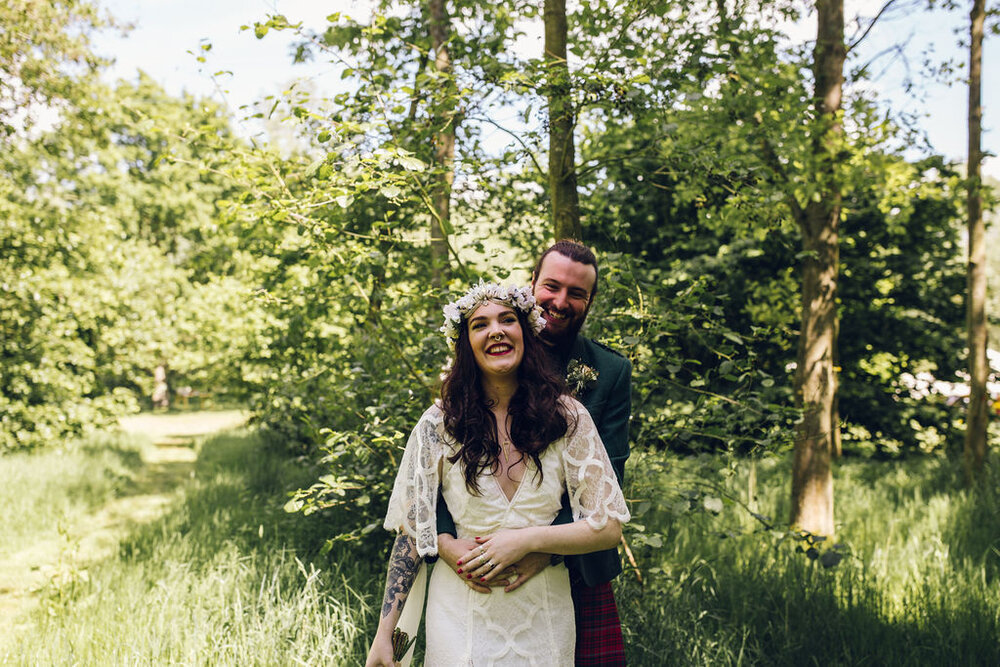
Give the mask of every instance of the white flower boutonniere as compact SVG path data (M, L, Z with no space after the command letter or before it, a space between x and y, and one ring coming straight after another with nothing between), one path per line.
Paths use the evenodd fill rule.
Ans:
M599 374L594 368L582 363L577 359L572 359L567 366L567 373L566 380L569 388L574 396L578 396L596 384Z

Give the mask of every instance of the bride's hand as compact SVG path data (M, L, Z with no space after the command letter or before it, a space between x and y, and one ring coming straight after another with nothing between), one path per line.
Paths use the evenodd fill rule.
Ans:
M465 570L476 580L485 583L490 582L499 576L517 575L516 570L510 569L531 550L527 537L527 529L506 529L487 536L476 537L475 541L479 545L470 551L460 560L472 570Z
M399 664L393 660L393 649L391 639L387 639L377 634L372 644L366 660L365 667L395 667Z
M444 561L471 589L477 592L487 594L491 593L490 586L508 586L515 578L512 572L508 577L492 580L489 585L479 582L478 578L474 579L460 563L466 562L477 553L478 546L474 540L455 538L448 534L439 534L438 539L438 553L440 560Z

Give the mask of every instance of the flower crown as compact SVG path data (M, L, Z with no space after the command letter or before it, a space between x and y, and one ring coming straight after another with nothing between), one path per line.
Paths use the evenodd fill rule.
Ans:
M485 283L481 280L460 298L446 305L443 310L445 321L440 330L453 345L458 339L462 320L486 301L493 301L501 303L525 314L529 324L537 335L544 329L546 323L542 315L542 311L528 287L504 286L497 283Z

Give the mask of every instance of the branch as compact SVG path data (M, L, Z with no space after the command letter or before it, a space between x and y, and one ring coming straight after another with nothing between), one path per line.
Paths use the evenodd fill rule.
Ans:
M876 61L887 54L894 53L898 56L905 54L900 44L895 44L880 51L873 56L857 70L860 73L866 70ZM872 78L876 80L888 69L888 65L881 73ZM906 65L907 73L909 72L908 64L904 59L904 65Z
M391 117L383 95L379 92L372 76L365 68L360 68L350 63L336 51L320 41L313 35L305 33L297 28L296 33L341 63L349 67L360 75L361 79L369 83L376 92L374 96L382 110L390 134L394 145L398 147L402 146L395 127L388 121ZM414 173L409 170L405 170L407 179L411 181L415 187L420 200L430 213L439 227L443 227L441 218L436 209L425 186ZM459 256L450 241L449 235L443 233L443 240L450 255L454 260L458 268L466 277L470 276L469 269ZM411 43L406 44L411 47L423 56L423 50Z
M385 340L390 343L399 359L403 362L411 376L420 384L432 399L434 395L434 392L410 361L409 355L405 354L396 341L388 332L382 322L381 317L378 317L377 327L381 329ZM353 275L349 274L346 276L352 281L361 297L371 307L371 299L364 290L360 282Z
M786 190L786 199L794 217L797 223L803 224L805 216L805 212L795 197L793 193L789 192L791 180L784 168L777 154L766 137L762 136L760 143L765 163L778 177ZM758 114L753 114L752 119L758 129L763 130L763 124Z
M634 15L630 18L623 20L621 24L620 29L614 37L600 53L595 55L593 59L595 63L603 62L612 49L616 47L624 38L627 31L636 23L647 16L652 14L653 4L652 0L647 0L644 7L638 8Z
M725 402L745 409L758 415L762 415L765 413L755 409L739 401L717 393L706 390L702 390L676 381L668 378L663 378L664 381L678 388L686 390ZM699 433L695 431L691 432L708 437L720 438L714 435L705 433Z
M508 134L516 140L521 145L525 152L531 160L535 167L540 177L545 177L547 174L541 167L530 148L518 134L500 125L488 117L478 118L480 117L468 117L469 120L483 122L493 125L496 128Z
M891 6L897 2L897 0L888 0L882 7L876 15L870 22L862 34L847 47L847 51L848 53L864 40L880 18Z

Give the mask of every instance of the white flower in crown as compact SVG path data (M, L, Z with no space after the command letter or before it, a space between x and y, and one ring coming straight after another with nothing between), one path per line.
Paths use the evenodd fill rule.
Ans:
M486 301L494 301L508 306L526 314L529 324L537 335L545 328L545 321L542 315L542 310L531 293L530 288L510 285L504 286L497 283L487 283L481 281L456 301L446 305L443 310L445 321L440 330L453 345L458 338L462 320Z

